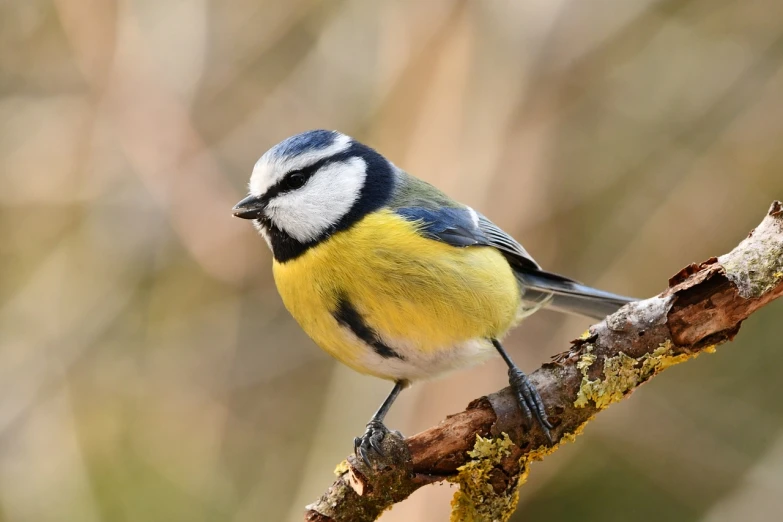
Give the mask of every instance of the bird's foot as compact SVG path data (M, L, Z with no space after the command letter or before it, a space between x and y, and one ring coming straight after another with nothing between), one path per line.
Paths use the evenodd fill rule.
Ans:
M535 418L546 436L550 443L554 443L550 431L554 427L548 419L544 404L538 392L523 372L517 368L510 368L508 373L510 385L515 394L524 418L526 428L529 429L532 427L533 418Z
M367 425L365 433L360 437L354 438L354 453L359 458L369 467L374 467L372 461L372 454L384 458L385 454L382 444L387 434L391 434L399 438L403 438L402 434L396 430L392 432L379 420L372 419Z

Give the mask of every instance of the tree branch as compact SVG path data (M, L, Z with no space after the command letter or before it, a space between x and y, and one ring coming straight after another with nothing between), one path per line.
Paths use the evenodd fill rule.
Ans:
M445 480L461 484L454 500L452 520L506 520L515 509L518 486L525 480L529 462L555 450L560 442L572 440L594 415L612 403L627 397L634 389L668 367L694 357L734 338L744 318L783 294L783 204L775 200L761 224L730 253L684 269L669 281L669 288L659 296L630 304L591 328L567 350L529 376L545 402L550 418L556 426L551 435L557 443L551 448L540 429L525 430L516 402L509 388L475 400L463 412L448 417L437 426L403 440L389 435L384 441L386 456L376 472L351 456L337 469L338 479L318 501L307 507L306 522L363 522L375 520L383 511L424 485Z

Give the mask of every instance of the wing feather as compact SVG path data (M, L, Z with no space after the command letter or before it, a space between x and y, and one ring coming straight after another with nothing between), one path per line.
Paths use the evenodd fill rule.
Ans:
M494 248L503 254L516 273L519 283L523 289L526 300L531 301L536 309L545 303L557 310L575 313L595 318L602 318L634 299L605 292L585 286L569 278L544 271L521 244L483 215L452 200L436 188L399 170L399 176L405 178L404 189L398 193L391 206L398 214L406 219L420 224L421 232L432 239L457 247L485 246Z
M467 207L459 208L441 208L437 209L417 207L404 207L395 209L398 214L407 219L421 224L421 231L429 237L446 243L456 247L483 246L493 247L500 251L517 270L540 270L539 266L521 245L484 216Z

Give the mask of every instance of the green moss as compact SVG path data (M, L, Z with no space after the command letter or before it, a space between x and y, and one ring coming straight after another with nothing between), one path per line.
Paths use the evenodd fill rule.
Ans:
M515 511L519 498L519 487L526 482L531 462L541 460L547 455L557 450L561 444L572 441L582 432L586 422L571 433L564 433L558 443L552 447L542 446L523 455L519 462L520 473L509 485L506 491L497 494L491 484L493 470L498 467L503 459L511 455L514 445L505 432L501 438L487 439L477 436L473 450L467 453L473 459L459 468L457 477L449 480L459 484L460 489L456 492L452 501L451 522L506 522Z
M592 353L592 346L588 346L586 352L580 358L576 365L577 369L581 371L583 375L586 375L587 370L590 368L595 361L597 357Z
M510 455L513 443L504 432L501 438L483 438L477 435L473 450L468 453L472 460L459 468L457 477L451 481L458 483L460 488L455 494L452 503L451 522L483 522L506 521L515 510L518 499L518 482L509 488L506 492L496 493L490 482L492 471L501 463L502 459Z
M334 475L339 477L346 473L350 470L349 464L347 460L344 460L338 464L333 471Z
M527 453L519 459L519 476L513 477L505 491L496 492L492 484L493 475L503 460L512 454L513 443L504 432L500 438L483 438L477 435L473 450L468 453L472 460L459 468L457 476L450 480L458 484L460 489L456 492L452 501L451 522L503 522L509 520L518 502L518 488L527 481L531 461L539 460L558 449L560 444L573 441L582 431L588 420L571 433L564 434L557 445L550 447L543 446ZM667 341L651 352L635 359L622 352L613 357L604 358L604 379L590 380L589 370L598 359L593 344L584 344L584 351L575 365L583 375L575 407L586 407L591 400L600 409L620 400L631 391L664 369L697 356L700 352L675 355L671 341ZM715 352L714 345L700 350L709 353Z
M604 379L591 380L588 373L590 368L596 360L596 356L592 352L592 346L588 345L585 352L577 363L577 368L581 371L583 376L579 391L574 405L581 408L587 406L591 400L600 410L620 400L631 391L661 371L667 368L696 356L699 353L674 355L671 342L667 341L651 353L645 354L639 358L633 358L621 352L617 356L604 359ZM714 351L714 347L708 347L705 351L709 352Z

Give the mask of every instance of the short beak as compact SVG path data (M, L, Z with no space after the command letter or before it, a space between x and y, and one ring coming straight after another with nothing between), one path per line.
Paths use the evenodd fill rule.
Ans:
M233 207L233 215L240 218L247 219L255 219L261 217L267 204L258 197L252 195L248 195Z

